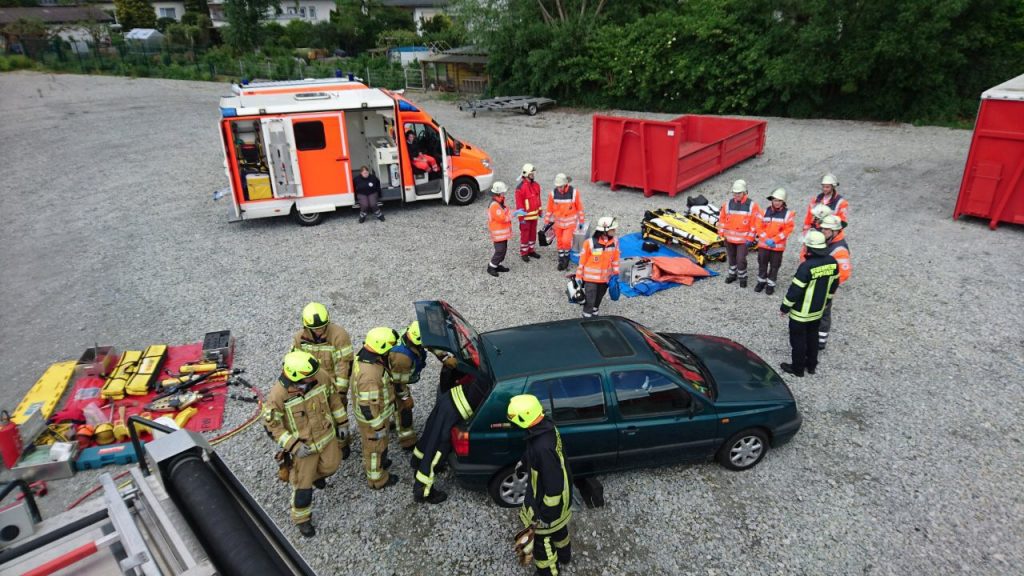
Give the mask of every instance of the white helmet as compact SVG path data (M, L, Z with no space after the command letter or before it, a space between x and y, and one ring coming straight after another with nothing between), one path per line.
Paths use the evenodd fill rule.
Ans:
M811 211L812 215L815 219L822 220L827 216L832 215L833 211L830 207L824 204L818 204L813 207Z
M827 242L823 233L817 230L810 230L805 237L804 244L810 249L815 250L813 249L821 250L827 248Z
M500 181L495 181L492 185L490 192L493 194L498 195L507 193L508 187L504 182Z
M745 180L739 179L735 180L732 186L732 193L747 193L747 184Z
M839 184L837 179L831 172L825 174L822 179L821 184L824 185L830 185L836 188Z
M615 230L618 228L619 224L616 217L605 216L600 218L599 217L595 230L599 232L606 232L611 230Z
M842 222L839 217L833 214L829 214L821 220L821 228L825 229L834 230L839 230L843 229Z
M559 187L566 186L571 180L563 173L558 173L555 177L554 182L554 186Z
M784 188L777 188L766 198L769 200L777 200L785 202L786 200L786 192Z
M522 176L527 176L530 174L535 172L535 166L530 163L525 163L522 168Z

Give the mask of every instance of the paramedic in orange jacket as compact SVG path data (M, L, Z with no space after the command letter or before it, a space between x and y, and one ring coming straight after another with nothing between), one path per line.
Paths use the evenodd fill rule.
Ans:
M828 244L827 253L835 259L838 265L839 278L838 280L840 287L849 279L852 271L851 258L849 249L845 239L845 232L843 223L837 215L829 215L822 219L820 227L826 238ZM825 350L831 327L831 310L834 298L829 300L825 308L818 330L818 350Z
M492 201L488 209L488 226L491 239L494 245L494 251L487 268L487 273L497 278L500 272L507 272L510 270L501 264L506 256L508 241L511 236L511 220L513 215L510 209L505 204L505 194L507 190L507 185L497 180L491 187Z
M789 210L786 203L786 191L782 188L777 188L768 197L770 204L757 220L756 233L758 244L758 274L755 292L765 291L769 295L774 294L778 272L786 246L787 241L795 227L795 220L793 211Z
M812 212L817 205L826 205L841 221L844 228L848 225L848 201L839 194L837 189L839 185L837 178L831 173L826 173L822 179L821 184L822 192L814 197L809 204L805 215L802 232L806 234L814 225L815 216Z
M558 173L555 178L555 187L548 198L546 213L544 219L546 224L553 222L558 253L558 270L566 270L568 267L574 232L577 226L582 224L585 220L583 206L579 191L568 184L572 181L563 173Z
M541 214L541 187L535 180L535 167L528 163L523 165L521 177L514 194L516 208L526 213L519 217L520 241L520 257L525 262L529 262L531 258L540 258L535 249L535 244L537 240L537 224Z
M617 219L607 216L599 219L593 236L584 242L580 252L579 263L576 273L576 278L583 282L584 304L583 317L587 318L598 315L601 302L608 289L608 283L612 276L618 276L620 272L619 264L620 254L618 242L614 235L618 225Z
M729 269L724 283L731 283L739 279L739 286L744 289L747 285L747 263L748 243L755 241L755 232L757 221L761 213L759 206L747 196L747 183L743 179L734 181L732 188L733 198L724 202L719 214L718 233L724 238Z

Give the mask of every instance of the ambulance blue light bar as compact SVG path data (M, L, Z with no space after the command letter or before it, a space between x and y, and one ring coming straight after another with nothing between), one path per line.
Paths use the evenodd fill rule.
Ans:
M399 110L406 112L419 112L420 110L415 106L409 102L403 99L399 99Z
M229 108L222 107L220 108L223 119L224 118L234 117L238 116L236 108Z

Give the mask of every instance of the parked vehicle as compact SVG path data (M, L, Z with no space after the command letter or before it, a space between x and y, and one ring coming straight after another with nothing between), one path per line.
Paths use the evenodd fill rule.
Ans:
M413 202L438 199L458 205L470 204L480 192L489 190L494 178L490 157L485 152L452 136L426 113L399 93L371 88L353 79L323 79L234 85L234 95L220 99L220 129L231 201L229 220L234 221L291 214L302 225L320 224L324 213L355 204L353 177L364 164L381 180L381 199L387 201ZM412 146L417 153L431 157L414 165L407 134L412 134Z
M451 306L442 301L425 301L415 304L424 346L449 350L460 359L459 369L492 390L468 423L452 428L453 453L449 462L461 486L487 490L496 503L510 508L522 502L527 478L514 470L524 446L523 433L505 419L509 398L522 393L536 394L559 429L574 476L586 476L714 458L729 470L748 470L760 462L768 451L792 439L803 422L792 393L781 377L755 353L730 339L704 335L658 333L623 317L601 317L532 324L479 334Z

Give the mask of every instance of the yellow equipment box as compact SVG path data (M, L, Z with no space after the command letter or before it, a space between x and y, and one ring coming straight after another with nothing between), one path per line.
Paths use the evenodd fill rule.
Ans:
M251 173L245 175L248 200L256 200L269 199L273 197L270 178L269 174L257 173Z

